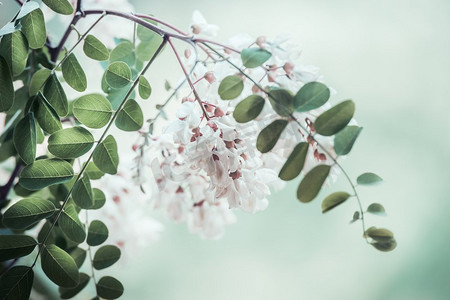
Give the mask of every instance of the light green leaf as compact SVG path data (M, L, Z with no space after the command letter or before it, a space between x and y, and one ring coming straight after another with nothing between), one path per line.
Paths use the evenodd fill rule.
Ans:
M87 242L88 245L93 246L97 246L105 242L108 237L109 233L108 229L104 223L98 220L93 220L90 224L88 231Z
M97 188L93 188L93 192L94 204L90 209L94 210L95 209L100 209L105 204L106 200L105 194L99 189Z
M300 112L304 112L312 110L317 108L321 106L327 102L330 96L330 91L328 87L324 84L319 82L309 82L302 87L297 93L294 98L294 106L296 111Z
M89 162L85 172L89 177L92 180L96 180L102 178L105 173L99 170L97 166L92 162Z
M62 117L67 115L69 111L68 108L68 103L66 95L64 90L55 74L52 74L46 83L43 92L43 94L49 103L54 109L58 115Z
M386 212L384 207L381 204L377 203L373 203L369 205L367 209L367 212L377 215L384 216L386 216Z
M30 197L21 200L17 202L10 207L4 212L3 219L3 223L6 227L14 229L25 229L38 222L53 215L56 209L52 202L48 200L35 197Z
M44 17L42 12L39 8L34 10L30 13L22 18L21 22L22 26L21 30L27 39L30 48L35 49L41 48L45 45L46 39L46 30Z
M112 108L110 103L103 95L97 94L89 94L79 98L73 102L73 111L74 115L80 122L88 127L93 128L100 128L106 125L109 121L112 115Z
M348 193L344 192L335 192L325 198L322 203L322 213L324 213L332 209L346 201L350 196Z
M297 197L301 202L306 203L312 201L319 193L322 186L329 174L331 166L327 165L318 165L308 172L303 179L300 184L297 191Z
M47 79L51 74L51 70L44 68L40 69L34 73L31 79L29 87L29 95L32 96L36 94L39 90L43 90L43 86Z
M90 280L90 276L84 273L80 273L79 276L79 282L77 286L72 288L66 288L60 287L59 290L60 295L61 299L70 299L74 297L86 287Z
M258 150L262 153L265 153L271 150L276 144L283 131L288 124L288 120L275 120L261 131L258 136L256 145Z
M0 112L5 112L9 110L13 105L15 96L13 82L9 68L7 63L4 58L0 56Z
M67 162L63 160L55 158L50 159L44 159L38 160L31 164L25 167L22 171L19 177L19 184L25 188L29 190L39 190L50 185L62 183L69 181L73 178L74 174L72 166Z
M125 86L131 82L131 71L129 67L126 63L119 61L118 62L114 62L109 65L106 71L105 79L106 79L107 84L113 88L117 89Z
M69 254L74 260L78 268L81 268L85 260L87 255L86 250L83 249L79 247L76 247L71 250L70 250Z
M158 38L161 38L160 35L145 27L141 25L137 25L137 37L142 41L150 41L154 40Z
M381 182L383 179L375 173L367 172L368 173L361 174L357 179L357 184L360 185L373 185L381 183Z
M93 261L93 267L98 270L100 270L108 267L112 265L120 259L121 253L120 249L116 246L112 245L105 245L98 249L95 254Z
M337 133L341 130L349 123L353 116L355 109L355 103L351 100L347 100L335 106L321 114L314 122L315 129L317 133L325 136L329 136L333 135Z
M81 179L76 182L73 187L72 197L75 203L81 208L87 209L88 208L92 207L94 203L93 194L89 178L87 174L84 174Z
M55 245L51 244L52 245L44 245L41 256L41 261L42 269L49 279L59 286L64 287L76 287L79 282L79 272L77 266L74 261L72 257L59 247Z
M31 253L34 249L38 242L33 238L29 236L23 235L0 235L0 262L6 261L8 260L25 256Z
M25 69L28 56L28 43L25 37L20 30L4 36L3 36L0 43L0 56L2 56L10 67L13 76L17 76L21 74Z
M103 276L96 285L96 289L98 296L99 296L106 299L116 299L120 297L123 293L124 289L122 284L118 280L113 277L109 276Z
M134 99L129 99L122 108L119 112L115 121L115 125L120 129L126 131L137 131L142 127L143 123L143 113L138 103Z
M64 78L68 84L70 86L78 92L82 92L86 90L87 86L87 81L86 76L81 66L73 53L71 53L63 62L61 66L62 72Z
M238 76L234 75L230 75L230 76L225 77L220 84L218 90L219 96L220 96L222 100L231 100L236 98L242 93L244 86L244 84L242 78Z
M0 284L0 299L28 300L30 296L31 291L33 284L34 275L33 271L31 267L23 266L14 266L9 270L1 277Z
M245 123L250 121L256 118L260 114L264 107L265 101L261 96L257 95L250 95L239 103L234 110L233 115L235 119L238 123Z
M82 243L86 237L86 233L83 224L80 220L77 212L74 205L70 204L65 207L58 220L58 224L63 233L71 240L77 243Z
M250 68L255 68L260 66L268 60L272 55L270 52L264 49L258 48L246 48L241 51L241 58L244 66Z
M49 8L56 12L60 14L66 15L70 15L75 11L69 2L70 1L64 0L42 0L42 2L46 4Z
M37 142L36 127L33 113L27 113L19 122L14 129L13 138L14 145L20 157L26 165L33 163L35 159L36 153L36 146Z
M100 144L98 144L94 151L93 160L96 166L102 171L109 174L117 174L117 169L119 162L119 157L117 151L117 143L112 135L108 135Z
M63 158L76 158L81 156L89 151L92 147L94 143L94 137L89 131L84 128L79 126L63 129L56 132L51 135L48 140L48 148L49 152L58 157Z
M294 108L293 103L294 99L290 92L288 90L276 88L274 89L270 89L269 94L269 100L275 112L281 116L289 117L294 111Z
M125 63L130 67L134 65L136 60L133 45L130 41L125 41L120 43L111 51L110 56L110 63L120 61Z
M138 89L140 97L144 99L148 99L150 97L152 89L151 90L151 86L147 79L143 76L140 76L139 78L139 82Z
M62 129L62 125L58 115L52 106L48 102L42 94L42 93L38 92L37 101L34 101L34 107L33 107L35 119L37 120L40 126L46 133L51 134L57 131Z
M151 41L144 41L140 42L136 49L136 57L141 61L148 61L153 57L156 52L162 41L162 38L158 35Z
M105 45L93 35L87 35L84 41L83 50L87 57L100 61L104 61L109 59L109 52Z
M308 152L309 144L305 142L297 144L291 153L279 173L279 178L286 181L292 180L298 176L303 168L307 153Z
M347 155L351 150L356 140L363 128L362 127L354 126L346 126L346 127L335 135L334 142L334 148L337 155Z

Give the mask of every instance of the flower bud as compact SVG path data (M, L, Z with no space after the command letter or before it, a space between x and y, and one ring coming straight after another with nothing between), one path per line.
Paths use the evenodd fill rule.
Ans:
M290 75L294 68L294 65L292 63L288 62L286 62L283 67L283 68L286 73L286 74Z
M213 72L211 71L207 72L206 72L204 76L204 77L210 84L214 82L216 79Z
M191 55L191 51L188 47L186 50L185 48L184 54L185 58L187 58L188 59Z
M264 36L259 36L256 41L256 43L260 48L264 48L264 44L266 41L266 37Z
M222 117L226 114L218 107L216 107L214 113L215 117Z
M192 32L194 34L200 34L201 32L201 27L198 25L195 24L191 26Z

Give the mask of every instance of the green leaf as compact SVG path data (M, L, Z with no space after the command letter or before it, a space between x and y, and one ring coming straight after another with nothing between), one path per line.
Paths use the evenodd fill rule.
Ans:
M394 237L393 233L390 230L383 228L369 227L365 232L365 236L370 238L377 242L384 243L390 242Z
M119 61L118 62L114 62L109 65L106 71L105 79L106 79L107 84L113 88L120 88L125 86L131 82L131 71L129 67L126 63Z
M43 94L49 103L55 110L58 115L62 117L67 115L69 111L68 108L68 103L66 95L63 88L60 83L56 75L52 74L46 83L43 92Z
M308 172L303 179L300 184L297 191L297 197L302 203L307 203L313 200L318 194L322 186L329 174L331 166L327 165L318 165Z
M93 188L93 192L94 204L90 209L100 209L105 204L106 200L105 194L99 189L97 188Z
M87 86L87 81L86 76L81 66L73 53L71 53L63 62L61 66L62 72L64 78L68 84L70 86L78 92L82 92L86 90Z
M283 120L275 120L261 131L258 136L256 145L258 150L262 153L265 153L271 150L276 144L283 131L289 123L287 120Z
M261 66L264 63L273 55L268 51L264 49L258 48L246 48L241 51L241 58L244 66L249 68L253 68Z
M119 44L111 51L110 58L110 62L115 62L120 61L125 63L130 67L134 65L136 60L132 43L128 41L124 41Z
M330 136L335 134L341 130L349 123L353 116L355 109L355 103L351 100L347 100L335 106L328 110L323 113L315 120L314 125L316 132L322 135L326 136Z
M70 256L74 259L74 260L78 268L81 268L85 260L87 255L86 250L83 249L79 247L76 247L69 251Z
M149 61L155 54L162 41L162 38L158 35L156 35L154 39L150 41L144 41L140 42L136 49L136 57L141 61Z
M118 280L113 277L109 276L103 276L96 285L96 289L98 296L99 296L106 299L116 299L120 297L123 293L124 289L122 284Z
M64 0L42 0L42 2L46 4L49 8L56 12L60 14L66 15L70 15L75 11L69 2L70 1Z
M54 109L48 102L46 98L39 91L38 94L37 101L34 101L34 108L33 106L34 115L40 126L46 133L51 134L57 131L62 129L62 125L60 119L58 115Z
M94 151L93 160L96 166L102 171L109 174L116 174L119 161L119 157L117 151L117 143L112 135L108 135L105 140L98 144Z
M33 1L24 2L16 18L17 20L21 19L33 11L37 9L39 9L39 5L37 2Z
M0 112L5 112L9 110L13 105L15 95L14 90L13 82L9 68L7 63L4 58L0 56Z
M104 176L105 173L99 170L97 166L92 162L89 162L85 172L87 174L91 180L95 180L99 179Z
M56 209L53 203L48 200L35 197L29 197L19 201L14 204L4 212L3 219L3 223L6 227L16 229L25 229L38 222L53 215Z
M309 144L305 142L301 142L293 150L289 156L286 162L283 166L279 173L279 178L286 181L292 180L298 176L303 168L307 153L308 152Z
M356 140L363 128L362 127L354 126L346 126L346 127L335 135L334 142L334 148L337 155L347 155L351 150Z
M110 103L103 95L97 94L89 94L84 96L83 96L74 101L73 106L73 111L74 115L80 122L88 127L93 128L101 128L106 125L109 121L112 115L112 108Z
M67 159L72 158L76 158L81 156L89 151L92 147L94 143L94 137L89 131L84 128L79 126L63 129L56 132L51 135L48 140L48 148L49 152L58 157Z
M126 131L136 131L143 127L143 113L138 103L134 99L129 99L122 108L119 112L115 121L115 125L120 129Z
M76 182L73 187L72 197L75 203L81 208L87 209L88 208L92 207L94 203L93 194L89 178L87 174L84 174L81 179Z
M28 300L30 296L31 291L33 284L34 275L33 271L31 267L23 266L15 266L10 269L1 277L0 284L0 299Z
M47 79L51 74L51 70L44 68L40 69L34 73L31 79L29 86L29 95L32 96L38 93L39 90L43 90L43 86Z
M141 25L138 25L137 28L137 37L142 41L150 41L154 40L158 38L161 38L160 35L145 27Z
M367 172L368 173L361 174L357 179L357 184L360 185L372 185L380 183L383 179L375 173Z
M73 178L74 174L72 166L67 162L63 160L55 158L50 159L44 159L38 160L31 164L25 167L22 171L19 177L19 184L25 188L29 190L39 190L50 185L62 183L69 181Z
M86 287L90 280L90 276L84 273L80 273L79 276L79 282L77 286L72 288L66 288L60 287L59 290L60 295L61 299L70 299L77 295L80 292Z
M93 35L87 35L84 41L83 50L86 55L87 56L92 59L100 61L104 61L109 59L109 52L105 45Z
M21 74L25 69L28 55L28 43L24 35L20 31L16 31L12 33L4 36L3 36L0 43L0 56L2 56L10 67L13 76L17 76Z
M384 207L381 204L377 203L373 203L369 205L367 209L367 212L377 215L384 216L386 216L386 212Z
M46 30L44 17L42 12L39 8L34 10L23 18L21 21L22 26L21 30L27 39L30 48L35 49L41 48L45 45L46 39Z
M30 236L22 235L0 235L0 262L5 261L16 258L25 256L29 254L33 251L37 244L36 240Z
M98 270L100 270L108 267L112 265L120 259L121 253L120 249L116 246L112 245L105 245L98 249L95 254L93 261L93 267Z
M143 76L140 76L139 78L139 82L138 89L140 97L144 99L148 99L150 97L152 90L150 84L147 79Z
M397 245L397 243L395 239L392 239L387 242L373 242L370 244L378 250L384 252L389 252L395 249Z
M345 192L335 192L325 198L322 203L322 213L324 213L332 209L346 201L350 196L351 195Z
M36 153L36 146L37 142L36 127L33 113L28 113L19 122L14 129L13 138L14 145L20 157L26 165L33 163L35 159Z
M261 96L257 95L250 95L239 103L234 110L233 115L235 119L238 123L245 123L250 121L256 118L260 114L264 107L265 101Z
M83 224L80 220L77 212L74 205L70 204L65 207L58 220L58 224L63 233L71 240L77 243L82 243L86 237L86 233Z
M87 242L88 245L93 246L97 246L105 242L108 237L109 233L108 229L104 223L98 220L93 220L90 224L88 231Z
M231 100L236 98L242 93L244 86L244 84L242 78L238 76L234 75L230 75L230 76L225 77L220 84L218 90L219 96L220 96L222 100Z
M276 88L277 89L271 89L269 93L269 100L275 112L281 116L289 117L294 111L294 108L293 103L294 99L290 92L288 90Z
M41 256L41 261L42 269L49 279L59 286L64 287L76 287L79 282L79 272L77 266L74 261L72 257L59 247L55 245L51 244L52 245L44 245Z
M16 22L10 22L0 28L0 37L14 32L20 30L22 26L21 25L19 21L16 25Z
M327 102L330 96L330 91L328 87L324 84L319 82L309 82L302 87L297 93L294 98L294 106L296 111L301 112L306 112L317 108L321 106Z
M355 211L353 215L352 220L351 219L350 223L353 223L360 219L360 213L359 211Z

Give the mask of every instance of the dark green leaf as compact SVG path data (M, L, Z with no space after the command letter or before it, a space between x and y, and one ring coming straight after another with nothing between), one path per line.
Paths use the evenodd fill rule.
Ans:
M31 79L29 86L29 94L30 96L34 96L39 90L43 90L44 83L45 83L47 79L51 74L51 70L45 68L41 69L40 69L34 73Z
M294 99L290 92L284 89L280 89L276 88L278 89L271 89L269 93L269 100L275 112L281 116L289 117L294 111L294 108L293 103Z
M87 56L95 60L101 61L108 60L109 58L109 52L105 45L93 35L87 35L84 41L83 50L86 55Z
M390 242L394 237L393 233L389 230L384 228L382 228L371 227L366 230L365 235L366 237L370 237L372 239L377 242L384 243Z
M33 107L35 119L37 120L40 126L46 133L51 134L57 131L62 129L62 125L59 117L54 109L48 102L42 94L42 93L38 92L37 101L34 101L34 107Z
M372 185L380 183L382 180L382 178L376 174L374 173L368 172L358 176L357 180L357 184L360 185Z
M115 121L116 126L120 129L126 131L137 131L142 127L143 123L143 113L138 103L134 99L129 99L122 108L119 112Z
M352 223L360 219L360 213L359 211L355 211L353 215L352 220L349 222Z
M108 237L109 232L108 229L104 223L98 220L93 220L90 224L88 231L87 242L88 245L93 246L97 246L105 242Z
M30 296L31 291L33 284L34 275L33 271L31 267L23 266L14 266L9 270L1 277L0 284L0 298L7 300L28 300Z
M63 88L55 74L52 74L46 83L43 92L43 94L49 103L55 110L58 115L62 117L67 115L69 111L68 108L68 103L66 95Z
M94 204L90 209L97 209L101 208L105 204L106 200L105 194L99 189L97 188L93 188L93 192Z
M264 107L265 101L261 96L257 95L250 95L239 103L234 110L233 115L235 119L238 123L245 123L250 121L256 118L260 114Z
M110 64L107 69L105 77L107 84L113 88L120 88L125 86L130 83L131 79L131 71L129 67L126 63L119 61Z
M344 192L335 192L325 198L322 203L322 213L324 213L332 209L346 201L350 196L348 193Z
M102 171L109 174L116 174L119 161L119 157L117 151L117 144L113 136L111 134L105 138L105 140L98 144L94 151L93 160L96 166Z
M288 124L288 120L275 120L261 131L258 136L256 145L258 150L263 153L270 151L276 144L283 131Z
M4 58L0 56L0 112L6 112L12 107L14 100L15 95L14 90L13 82L9 68L7 63Z
M241 51L241 58L244 66L249 68L253 68L261 66L264 63L273 55L268 51L264 49L258 48L246 48Z
M294 106L296 111L300 112L304 112L312 110L317 108L321 106L327 102L330 96L330 91L328 87L322 83L318 82L311 82L306 84L299 90L295 96L294 101Z
M87 81L86 76L81 66L73 53L71 53L63 62L61 66L62 72L64 78L68 84L70 86L74 89L79 92L85 91L87 87Z
M289 156L286 162L283 166L279 173L279 178L286 181L291 180L297 177L300 173L303 167L309 147L309 143L303 142L297 145L293 150Z
M25 167L22 171L19 177L19 184L25 188L29 190L39 190L50 185L62 183L66 182L72 179L74 175L73 167L67 162L63 160L55 158L51 159L46 159L38 160L31 164Z
M89 178L87 174L84 174L81 179L76 182L73 187L72 197L75 203L81 208L87 209L88 208L92 207L94 203L93 194Z
M56 209L53 203L48 200L35 197L29 197L19 201L14 204L4 212L3 219L3 224L7 227L15 229L25 229L38 222L53 215Z
M42 12L39 8L34 10L23 18L21 21L22 26L21 30L27 39L30 48L35 49L41 48L45 45L46 39L46 30L44 17Z
M308 172L303 179L300 184L297 191L297 197L301 202L306 203L312 201L318 194L322 186L329 174L331 166L327 165L318 165Z
M112 245L105 245L98 249L95 254L93 261L93 265L95 269L100 270L108 267L112 265L120 259L121 253L120 249L116 246Z
M49 8L56 12L60 14L66 15L70 15L75 11L69 2L70 1L64 0L42 0Z
M33 113L28 113L19 122L14 129L13 139L16 150L23 162L28 165L34 162L36 154L36 148L37 140L36 131L36 127Z
M124 289L122 284L118 280L113 277L109 276L103 276L96 285L97 294L101 297L107 299L116 299L120 297L123 293Z
M115 62L120 61L125 63L130 67L134 65L136 60L132 43L128 41L124 41L126 42L122 42L115 47L111 52L110 57L110 62Z
M87 254L85 250L81 248L77 247L69 251L70 256L74 259L74 260L78 268L81 268L86 258Z
M49 279L59 286L64 287L76 287L79 282L79 272L76 264L72 257L59 247L55 245L51 244L52 245L45 245L42 251L41 257L41 261L42 269Z
M89 162L89 163L85 171L85 172L89 177L92 180L96 180L102 178L105 173L99 170L97 166L92 162Z
M383 252L387 252L391 251L395 249L397 245L397 243L395 239L392 239L386 242L373 242L370 244L378 250Z
M36 240L30 236L22 235L0 235L0 262L5 261L16 258L25 256L29 254L33 251L37 244Z
M351 100L347 100L335 106L321 114L314 122L315 130L320 134L326 136L330 136L335 134L341 130L349 123L353 116L355 109L355 103Z
M336 154L341 155L347 155L351 150L356 140L363 128L362 127L354 126L346 126L346 127L335 135L334 142L334 147Z
M77 243L82 243L86 237L86 233L83 225L78 216L78 214L75 208L71 203L65 207L58 220L58 224L63 233L71 240Z
M225 77L220 84L218 90L219 96L220 96L222 100L231 100L236 98L242 93L244 86L244 84L242 78L238 76L234 75L230 75L230 76Z
M83 96L74 101L73 106L73 112L76 118L82 123L88 127L93 128L100 128L106 125L109 121L111 117L112 113L112 109L111 105L107 99L103 95L97 94L89 94L84 96Z
M140 76L139 78L139 82L138 89L140 97L144 99L148 99L150 97L152 89L151 88L150 84L147 79L143 76Z
M94 143L94 137L89 131L84 128L79 126L63 129L56 132L51 135L48 140L48 148L49 152L58 157L63 158L76 158L81 156L89 151L92 147Z
M0 45L0 56L2 56L10 67L13 76L17 76L21 74L25 69L28 55L28 44L26 39L24 35L20 31L16 31L12 33L4 36L3 35Z
M373 203L369 205L367 209L367 212L377 215L384 216L386 215L385 209L381 204L377 203Z
M60 295L61 299L70 299L74 297L75 296L86 287L90 280L90 276L84 273L80 273L79 276L79 282L77 286L73 288L66 288L60 287L59 290Z

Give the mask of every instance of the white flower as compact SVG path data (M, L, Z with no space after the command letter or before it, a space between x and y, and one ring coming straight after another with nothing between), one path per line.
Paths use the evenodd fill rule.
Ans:
M197 10L193 12L191 28L193 34L196 35L201 35L213 37L217 35L217 32L219 28L217 25L209 24L208 24L206 20L201 13Z

